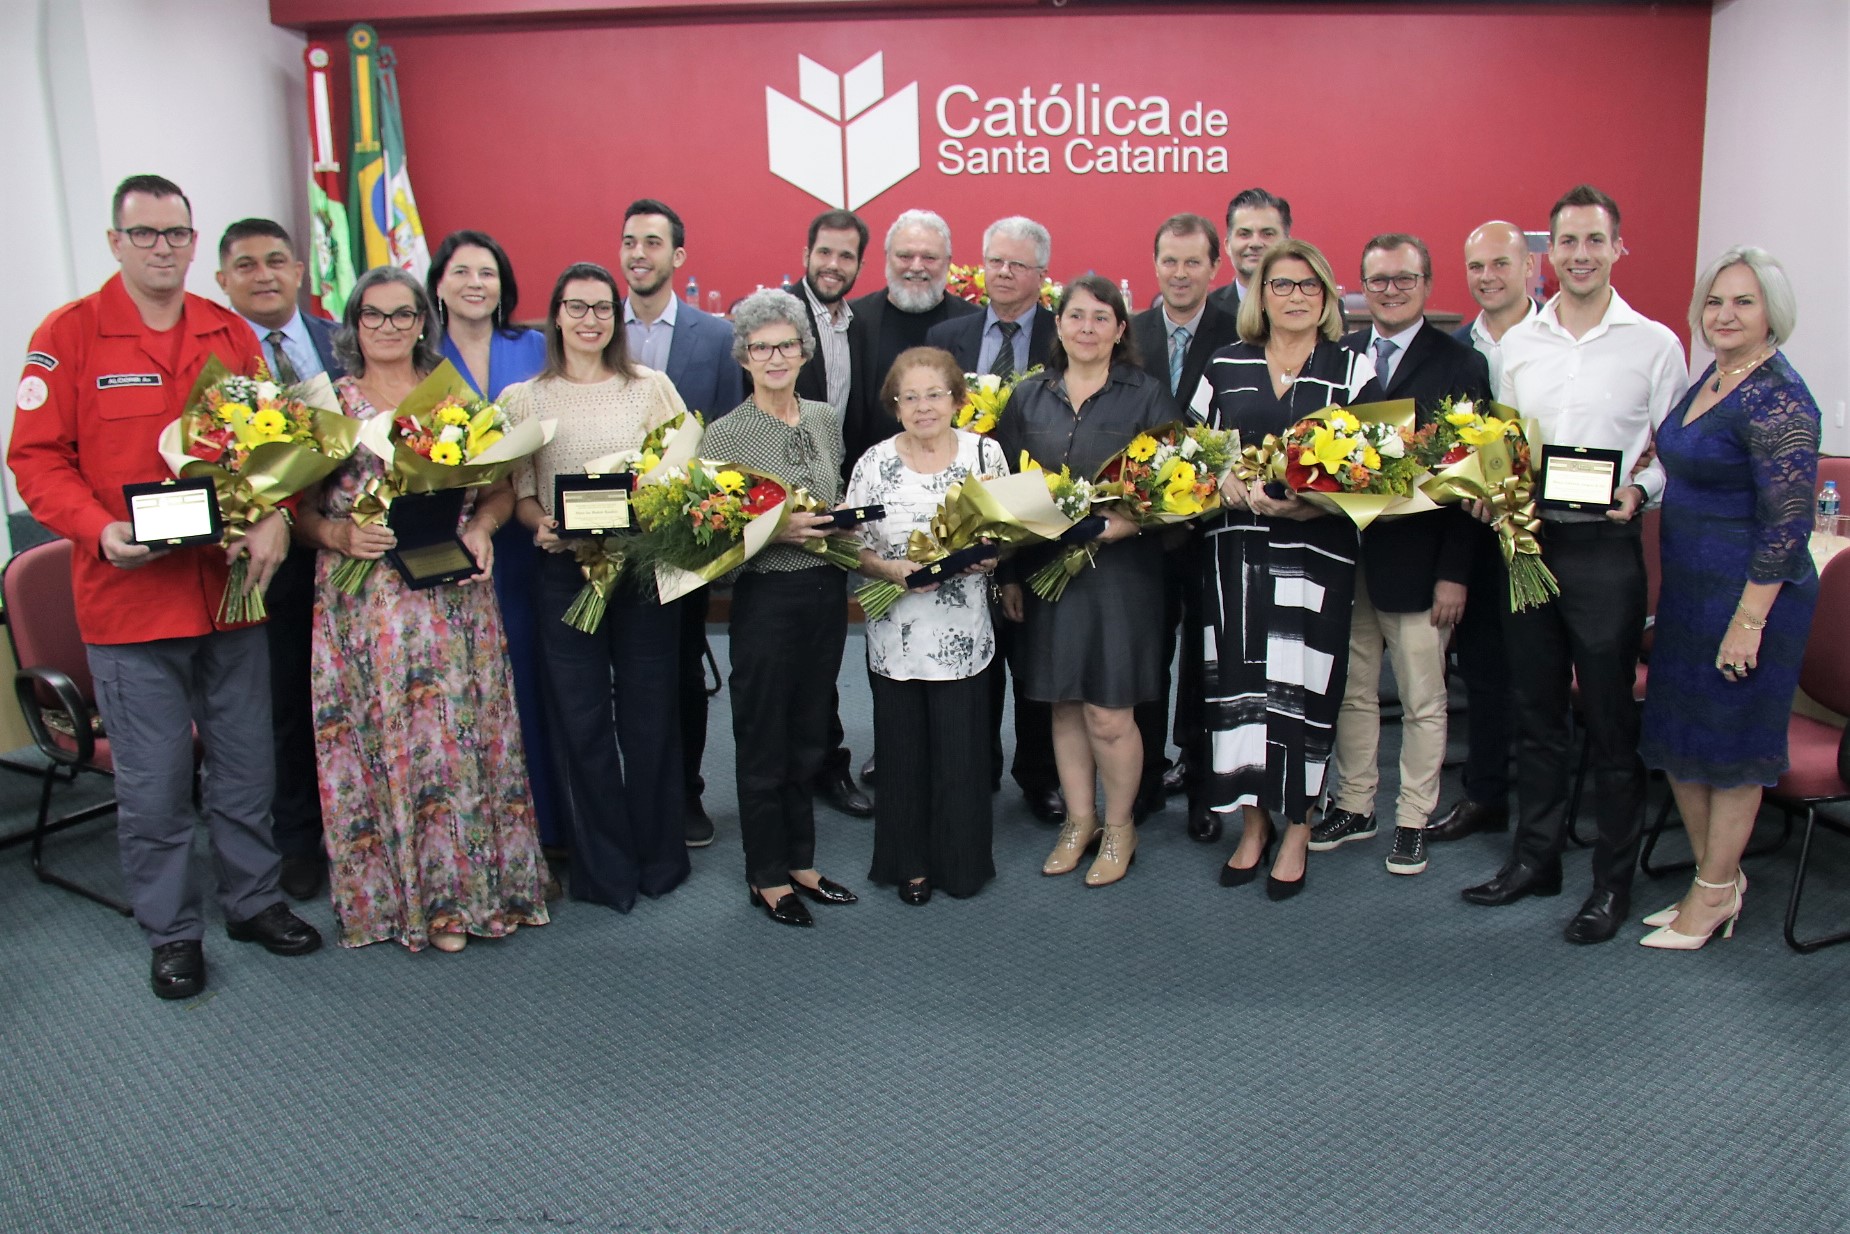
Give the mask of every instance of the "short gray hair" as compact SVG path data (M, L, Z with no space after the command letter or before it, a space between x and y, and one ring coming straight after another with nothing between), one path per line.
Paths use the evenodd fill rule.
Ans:
M440 340L434 335L443 328L433 314L430 300L422 283L403 269L388 265L373 268L362 274L347 297L340 326L334 332L332 345L336 358L347 372L356 378L365 376L366 362L360 343L359 318L365 294L373 288L386 284L397 284L405 287L412 293L413 305L420 315L421 329L413 347L411 357L415 370L422 376L434 371L443 361Z
M1796 327L1796 299L1782 265L1766 250L1752 246L1736 246L1726 251L1706 266L1698 276L1689 310L1689 321L1693 339L1709 344L1703 326L1704 307L1715 281L1723 270L1737 264L1748 266L1760 286L1769 332L1769 341L1776 345L1788 341Z
M932 211L920 209L910 209L902 212L894 221L885 236L885 249L891 250L896 235L906 227L919 226L936 231L942 239L945 246L947 261L952 251L951 232L947 222L939 215Z
M734 340L732 350L733 359L743 366L748 358L747 344L752 334L771 325L786 323L794 327L801 342L803 358L806 362L815 355L817 344L802 303L793 295L780 289L765 289L750 295L735 307L732 318Z
M1046 271L1051 259L1051 235L1045 227L1034 220L1021 216L1011 216L996 221L987 228L983 236L983 259L987 259L990 240L994 236L999 235L1032 243L1036 254L1036 265Z

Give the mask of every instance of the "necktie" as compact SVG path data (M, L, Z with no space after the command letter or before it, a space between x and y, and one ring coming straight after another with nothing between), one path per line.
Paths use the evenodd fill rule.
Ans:
M1006 379L1014 374L1016 370L1013 341L1021 330L1020 322L998 322L997 327L1002 335L1002 342L992 363L990 371L995 376Z
M1390 339L1377 338L1373 344L1378 384L1384 387L1389 383L1390 359L1399 346Z
M1191 331L1186 326L1178 326L1172 331L1170 344L1169 367L1169 376L1172 394L1178 394L1180 378L1186 354L1191 338Z
M281 330L270 330L265 337L265 342L269 344L274 360L274 376L279 383L285 386L295 385L301 380L299 375L289 358L284 345L285 336Z

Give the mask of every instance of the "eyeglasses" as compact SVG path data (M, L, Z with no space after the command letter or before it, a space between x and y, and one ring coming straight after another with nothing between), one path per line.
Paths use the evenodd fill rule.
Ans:
M1275 278L1267 281L1265 285L1275 295L1282 299L1289 297L1294 289L1301 293L1305 298L1316 298L1323 293L1323 285L1320 279L1310 278L1299 280L1292 280L1284 278Z
M1364 287L1369 291L1378 293L1385 292L1391 286L1396 289L1404 291L1414 289L1421 281L1423 276L1418 274L1404 273L1390 276L1382 275L1367 277L1362 280Z
M896 396L894 400L900 406L910 408L916 407L927 402L947 401L952 398L952 391L940 388L934 388L921 393L909 393Z
M1042 269L1042 267L1013 260L994 257L985 257L985 266L990 270L1000 273L1005 272L1016 277L1022 277Z
M132 245L137 248L152 249L158 240L164 238L172 249L186 248L192 244L197 233L191 227L174 227L163 229L143 227L120 228L120 234L126 235Z
M358 315L359 323L365 328L371 330L379 330L389 321L396 330L408 330L413 328L422 315L417 309L407 306L394 311L388 314L372 306L366 306L361 309Z
M758 361L768 360L774 353L785 358L794 358L802 355L803 347L800 337L776 342L755 341L747 343L746 350L751 358Z
M567 316L573 319L583 319L589 312L597 321L607 321L613 318L615 310L615 302L607 300L595 302L589 302L577 299L566 299L561 302L561 306Z

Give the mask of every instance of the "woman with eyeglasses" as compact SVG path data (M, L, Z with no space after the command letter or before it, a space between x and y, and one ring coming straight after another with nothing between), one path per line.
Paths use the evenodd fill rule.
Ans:
M512 324L518 301L518 284L504 249L487 233L462 229L445 236L434 252L425 284L437 317L434 335L442 358L449 360L481 396L497 400L512 385L532 379L547 363L547 343L541 332ZM549 711L543 692L535 603L539 554L526 527L510 525L497 536L494 589L501 608L538 826L545 843L564 843L566 829L550 751Z
M776 540L743 566L733 586L730 628L731 694L740 818L750 902L780 924L809 927L814 922L799 896L824 905L854 904L856 895L816 870L814 812L810 786L826 755L834 696L829 688L839 671L846 635L845 573L801 548L802 542L826 536L826 516L793 512ZM752 389L745 402L707 428L701 454L770 474L832 506L839 499L842 449L842 423L829 404L799 399L794 389L798 372L817 347L802 302L782 290L764 290L745 299L733 313L734 357L746 370Z
M585 581L573 549L581 541L556 535L555 477L582 474L591 460L639 447L651 430L686 410L667 376L631 361L618 314L622 300L612 273L593 263L577 263L560 274L551 297L546 333L547 363L535 379L509 387L503 395L511 420L550 419L557 423L554 438L515 473L516 517L540 552L535 600L544 681L558 725L551 741L571 855L567 881L571 897L629 912L640 894L656 898L676 888L691 870L679 823L682 804L679 728L674 718L678 628L673 609L660 604L649 581L620 576L598 630L587 634L566 623L565 616Z
M884 614L866 620L865 635L883 788L876 801L872 883L897 886L900 900L913 906L927 903L934 888L958 898L973 895L992 877L992 799L987 778L974 771L989 760L989 672L995 648L987 591L993 560L930 587L909 591ZM1009 474L1006 459L998 443L951 425L967 394L962 368L947 350L922 346L899 354L880 392L881 404L895 413L902 431L870 448L856 463L848 485L847 505L884 507L885 516L862 526L861 573L902 585L919 566L906 557L912 533L925 530L952 485Z
M1203 609L1205 717L1212 762L1208 784L1210 807L1219 814L1242 813L1242 838L1219 877L1223 887L1252 882L1278 836L1272 816L1282 815L1286 828L1265 884L1269 899L1286 900L1304 889L1312 807L1322 798L1346 677L1358 538L1347 517L1326 514L1287 491L1243 483L1231 476L1221 486L1228 509L1205 526ZM1242 444L1255 445L1316 410L1380 398L1371 360L1339 345L1344 320L1332 271L1318 248L1289 238L1267 249L1241 303L1237 326L1241 341L1217 351L1208 364L1192 405L1214 428L1238 430Z
M331 896L345 947L394 938L412 950L461 951L470 935L494 937L549 920L543 898L544 877L506 661L499 609L487 581L494 565L493 535L512 514L515 496L507 481L470 493L457 532L482 572L458 584L411 591L393 568L375 568L357 597L334 588L329 577L343 557L378 559L397 542L389 527L352 521L351 509L367 484L385 477L384 461L361 449L299 503L297 539L323 551L319 562L312 662L318 769L331 870ZM361 419L391 415L405 396L441 362L432 338L429 300L416 280L396 267L379 267L361 276L347 302L334 350L349 374L335 385L346 414Z

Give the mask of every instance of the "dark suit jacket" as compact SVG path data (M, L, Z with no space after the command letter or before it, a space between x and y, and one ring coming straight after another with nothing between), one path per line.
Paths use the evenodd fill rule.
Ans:
M1377 521L1362 536L1361 561L1373 606L1381 612L1419 612L1431 607L1436 581L1467 582L1475 544L1473 523L1463 511L1455 507L1431 513ZM1437 406L1450 395L1479 400L1490 398L1488 364L1480 352L1427 322L1415 336L1396 367L1391 382L1381 384L1383 400L1414 399L1422 426L1429 422ZM1362 329L1344 337L1342 345L1366 354L1371 331Z
M743 402L746 392L743 370L732 357L733 330L727 322L684 303L678 306L665 372L690 410L699 411L708 422L729 412Z
M844 468L851 469L868 447L897 433L898 425L893 416L879 405L879 391L887 375L878 360L883 320L891 305L884 288L850 302L855 315L848 331L852 361L852 383L848 409L844 421ZM946 320L982 314L980 307L947 294L943 301L943 316Z
M346 371L336 357L332 341L333 334L338 325L332 320L303 312L302 319L311 336L316 351L330 381L334 381L346 375Z
M932 327L926 338L927 345L941 347L952 354L966 373L977 371L987 310L974 314L962 315ZM1055 334L1054 318L1051 311L1037 306L1033 314L1028 349L1028 366L1046 365Z
M1233 315L1216 306L1211 294L1204 308L1197 332L1191 340L1184 360L1179 383L1173 398L1179 416L1185 415L1211 356L1221 348L1239 340ZM1161 304L1134 315L1131 324L1131 332L1145 371L1159 382L1166 393L1169 387L1168 338L1170 328Z
M1209 304L1217 308L1232 318L1237 319L1240 303L1237 282L1225 285L1210 292L1208 298Z

